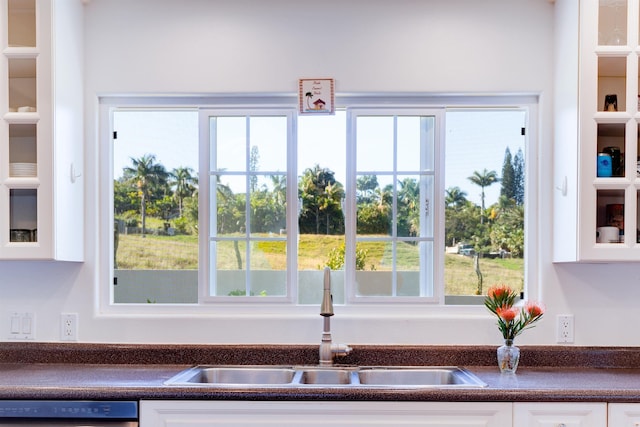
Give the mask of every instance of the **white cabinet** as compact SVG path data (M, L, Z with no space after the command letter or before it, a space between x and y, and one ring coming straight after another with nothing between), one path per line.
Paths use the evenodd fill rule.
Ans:
M609 426L622 427L636 427L640 426L640 404L634 403L613 403L608 405L609 422Z
M553 403L514 403L513 408L513 426L526 427L607 427L607 403ZM618 423L608 425L619 427Z
M74 0L0 0L0 22L5 24L0 25L0 80L9 91L0 91L0 260L13 259L52 259L82 262L84 250L83 171L82 18L82 2Z
M164 426L168 427L211 426L231 427L288 426L326 427L330 425L335 427L388 426L419 426L440 427L445 425L449 427L501 427L510 426L512 420L511 403L437 402L336 402L326 401L304 402L214 401L140 401L140 427Z
M638 82L640 74L638 67L640 0L557 0L556 5L556 45L558 49L555 57L554 132L554 261L636 261L640 259L639 228L640 181L637 169L638 151L638 123L640 119ZM601 227L615 227L620 230L605 229Z

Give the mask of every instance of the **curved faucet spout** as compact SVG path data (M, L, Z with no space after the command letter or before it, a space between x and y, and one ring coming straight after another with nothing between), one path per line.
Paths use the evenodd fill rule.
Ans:
M343 356L349 353L352 349L348 346L343 344L332 344L330 322L330 318L334 315L331 288L330 268L326 267L324 270L323 299L321 304L320 315L324 317L322 338L319 353L319 357L320 365L332 365L333 361L334 355Z

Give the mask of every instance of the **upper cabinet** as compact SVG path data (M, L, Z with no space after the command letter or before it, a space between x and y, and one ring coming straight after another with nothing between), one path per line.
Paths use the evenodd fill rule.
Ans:
M0 79L8 90L0 93L0 260L51 260L82 261L84 251L83 172L82 3L78 0L0 0L0 48L2 52L0 63Z
M554 261L561 262L640 261L639 207L640 203L639 142L638 131L640 95L639 89L640 19L639 0L558 0L556 4L556 41L554 107L555 120L554 165Z

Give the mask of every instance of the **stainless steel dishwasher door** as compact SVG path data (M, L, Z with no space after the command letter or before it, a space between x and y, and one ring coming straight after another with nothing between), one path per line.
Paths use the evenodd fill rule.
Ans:
M138 427L138 401L133 401L45 400L0 400L0 427Z

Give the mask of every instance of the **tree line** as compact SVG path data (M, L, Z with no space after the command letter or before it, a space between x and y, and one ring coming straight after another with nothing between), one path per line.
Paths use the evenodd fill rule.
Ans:
M481 203L480 207L467 199L467 194L458 187L447 188L445 192L445 238L447 246L452 246L458 243L464 243L471 244L477 253L483 253L495 251L506 251L515 257L522 257L524 253L524 212L525 190L525 165L523 151L519 150L513 157L508 146L505 151L501 177L493 170L476 171L467 179L481 188ZM501 184L500 195L498 201L489 207L485 207L485 188L497 183Z
M500 177L496 171L476 171L467 179L481 188L481 207L466 199L467 194L456 186L445 190L445 240L448 247L460 242L472 244L478 252L504 250L515 256L522 256L524 245L524 157L521 149L513 158L507 147ZM171 222L173 228L182 233L198 233L198 181L192 168L180 167L168 172L152 153L138 158L131 158L131 165L124 168L122 176L114 182L114 207L116 217L136 226L139 222L142 233L146 232L146 217L151 216ZM260 175L259 170L259 153L254 146L251 151L248 206L245 192L236 193L217 176L216 184L217 233L222 234L245 233L247 225L252 233L277 233L286 228L286 177L282 175ZM396 213L395 224L398 236L415 236L419 234L420 189L418 180L410 177L399 180L397 191L390 185L381 186L376 175L361 175L356 180L357 234L389 234L394 221L392 208L396 191ZM317 164L304 170L298 184L298 218L299 232L305 234L343 234L345 226L343 209L345 196L344 185L335 179L335 172ZM485 208L485 189L499 181L501 185L499 202ZM249 222L245 221L249 211Z
M160 218L166 221L173 220L173 227L182 232L187 233L197 232L198 216L197 194L198 188L198 179L191 167L179 167L168 172L162 164L157 162L155 154L146 154L139 158L131 158L131 166L123 168L123 175L114 181L114 209L115 217L126 222L128 226L140 228L142 234L147 232L146 220L148 216Z

